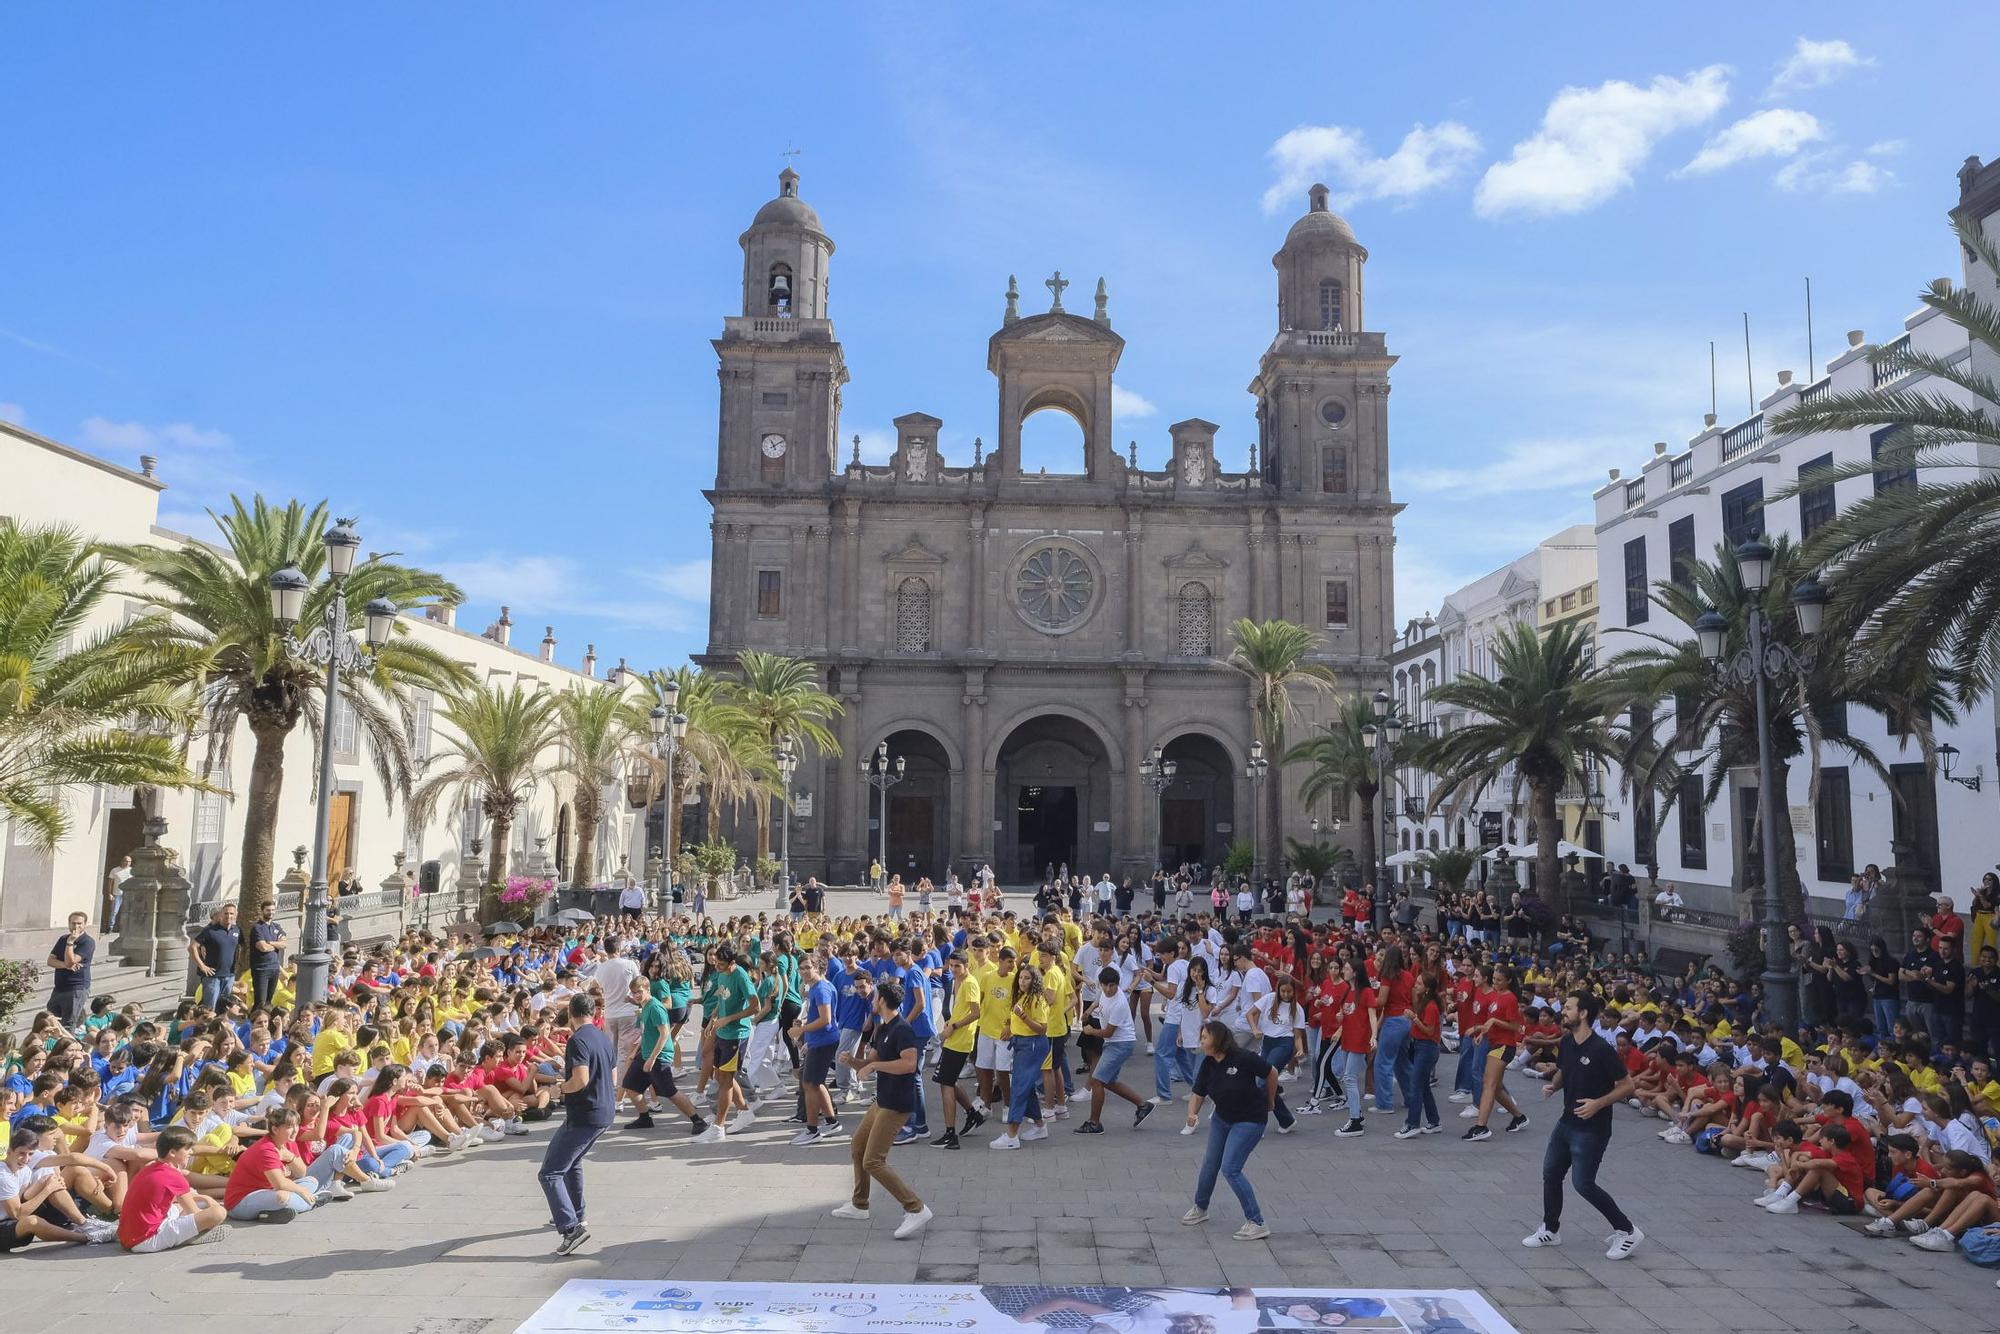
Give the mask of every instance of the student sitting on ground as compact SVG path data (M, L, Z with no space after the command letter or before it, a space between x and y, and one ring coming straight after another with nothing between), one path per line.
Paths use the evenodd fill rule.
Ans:
M1892 1236L1898 1230L1896 1222L1890 1216L1897 1207L1907 1201L1919 1190L1935 1182L1938 1174L1936 1168L1921 1154L1918 1142L1914 1136L1899 1132L1886 1135L1882 1141L1890 1167L1890 1176L1886 1186L1867 1190L1864 1209L1876 1219L1866 1229L1872 1236Z
M1920 1184L1884 1218L1869 1225L1871 1235L1889 1236L1898 1228L1910 1234L1913 1241L1929 1249L1949 1250L1959 1232L1977 1222L1993 1220L1976 1216L1989 1206L1967 1203L1973 1199L1994 1200L1996 1187L1984 1164L1971 1154L1954 1151L1947 1153L1936 1180ZM1951 1236L1939 1242L1924 1242L1925 1234L1951 1223Z
M187 1244L214 1240L227 1233L226 1211L220 1203L195 1192L186 1174L193 1158L195 1135L185 1125L172 1125L160 1133L157 1143L158 1160L144 1168L133 1181L114 1235L127 1252L154 1253Z
M1786 1176L1786 1182L1762 1207L1774 1214L1797 1214L1801 1201L1818 1200L1833 1214L1840 1216L1858 1214L1872 1170L1872 1150L1865 1164L1847 1127L1833 1123L1823 1128L1818 1142L1802 1143Z
M74 1243L106 1243L116 1235L111 1225L86 1218L70 1193L64 1179L65 1159L81 1155L56 1154L42 1147L55 1133L54 1121L47 1116L31 1115L13 1123L7 1154L0 1166L0 1252L17 1249L36 1239Z

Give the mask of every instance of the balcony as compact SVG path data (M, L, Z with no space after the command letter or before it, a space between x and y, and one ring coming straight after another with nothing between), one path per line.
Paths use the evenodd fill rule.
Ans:
M1670 463L1670 485L1679 486L1691 482L1694 474L1694 460L1691 453L1673 459Z
M1907 332L1882 348L1872 366L1872 387L1879 388L1894 381L1911 372L1901 358L1911 350L1911 338Z
M1801 392L1800 399L1802 403L1812 401L1824 395L1831 388L1831 376L1821 379L1808 386Z
M1757 447L1764 438L1764 419L1761 413L1724 432L1722 439L1721 456L1724 461L1733 459Z
M1627 510L1635 509L1644 504L1646 497L1644 478L1627 482L1625 486L1624 505Z

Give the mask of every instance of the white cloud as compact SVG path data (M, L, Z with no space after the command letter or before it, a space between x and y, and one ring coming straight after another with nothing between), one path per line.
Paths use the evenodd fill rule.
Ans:
M480 556L436 561L436 568L460 586L468 604L510 607L517 626L557 622L565 614L651 629L690 629L709 594L706 558L653 570L623 568L596 562L588 564L564 555L492 553ZM460 626L478 631L485 623L478 614L462 614Z
M1676 175L1702 175L1757 158L1772 157L1792 157L1808 145L1825 138L1825 130L1817 118L1808 113L1792 109L1768 109L1751 114L1714 134Z
M1555 438L1511 443L1501 447L1491 460L1471 467L1403 468L1397 478L1398 486L1423 494L1461 498L1490 497L1524 492L1572 489L1603 478L1608 462L1631 453L1629 440L1598 438Z
M153 426L136 421L117 422L94 416L85 420L80 427L79 442L87 448L153 451L169 448L200 450L221 450L233 447L233 440L226 432L182 422Z
M1841 154L1835 149L1796 157L1781 168L1773 180L1778 188L1792 192L1831 195L1876 193L1895 183L1894 172L1862 158L1840 161Z
M864 464L884 464L890 461L896 451L897 439L893 432L876 429L859 431L860 457Z
M1907 146L1905 141L1898 139L1889 139L1872 144L1865 149L1865 155L1872 157L1882 157L1897 156L1903 153Z
M642 577L650 584L671 596L694 602L703 602L708 598L711 586L711 561L707 558L695 558L642 573Z
M0 401L0 419L15 425L25 425L26 417L24 408L19 403Z
M1808 90L1829 84L1854 69L1873 65L1875 61L1856 52L1847 41L1839 39L1820 41L1799 37L1792 52L1780 65L1765 96L1771 98L1798 91Z
M1268 214L1293 206L1311 183L1325 178L1339 206L1374 199L1409 200L1450 182L1464 170L1481 147L1477 135L1461 123L1446 120L1431 128L1418 123L1389 157L1373 156L1361 132L1338 126L1301 126L1282 135L1268 151L1279 177L1263 195L1263 208Z
M1149 418L1157 412L1156 405L1136 392L1114 384L1112 392L1112 406L1114 419Z
M1603 203L1631 184L1634 172L1645 163L1658 141L1677 131L1705 123L1719 112L1728 100L1728 69L1714 64L1680 78L1657 76L1645 87L1613 79L1593 88L1565 87L1551 101L1536 135L1515 145L1510 158L1487 169L1475 194L1475 210L1488 219L1518 212L1539 215L1577 213Z

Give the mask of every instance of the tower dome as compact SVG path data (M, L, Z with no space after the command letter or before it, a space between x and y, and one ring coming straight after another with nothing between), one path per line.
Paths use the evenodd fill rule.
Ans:
M780 194L762 206L753 219L752 227L785 226L820 231L821 225L816 211L799 198L797 190L799 175L788 166L779 174Z
M743 315L785 319L826 319L827 265L834 248L815 210L798 196L799 174L787 166L779 176L779 195L763 205L739 240L744 253Z
M1328 207L1329 189L1323 184L1314 184L1309 191L1309 210L1294 223L1287 235L1285 243L1286 248L1301 244L1329 242L1355 247L1359 244L1348 222Z
M1282 247L1271 260L1279 275L1279 330L1352 332L1362 328L1362 278L1367 254L1345 219L1328 208L1329 187L1315 183L1309 190L1309 210L1291 226Z

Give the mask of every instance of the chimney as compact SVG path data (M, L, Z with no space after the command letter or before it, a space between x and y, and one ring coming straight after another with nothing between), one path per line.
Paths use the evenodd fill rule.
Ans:
M438 602L427 605L424 610L427 618L436 623L449 627L455 627L455 605L448 602Z
M1846 337L1850 348L1860 348L1863 344L1865 335L1863 330L1855 329L1847 331Z
M502 646L510 646L512 624L509 606L503 605L498 619L489 630L489 637Z
M549 664L553 664L555 660L554 656L556 644L552 626L545 626L545 638L541 641L540 652L540 661Z
M594 679L597 662L597 656L595 652L594 644L587 644L586 651L582 663L582 674L588 679Z
M139 460L142 475L147 478L156 478L157 457L149 454L141 454Z

